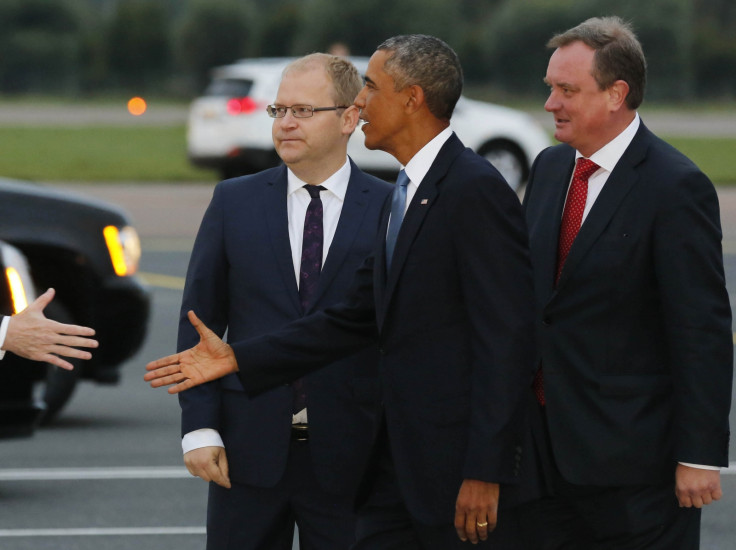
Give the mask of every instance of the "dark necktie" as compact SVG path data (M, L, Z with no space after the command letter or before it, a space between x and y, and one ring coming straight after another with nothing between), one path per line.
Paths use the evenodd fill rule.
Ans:
M588 178L600 167L588 159L580 157L577 162L564 207L559 237L557 269L555 276L555 286L559 280L564 265L570 250L580 228L587 199L588 185ZM543 368L540 366L534 377L533 386L537 399L541 405L545 405Z
M307 208L304 224L299 283L299 294L302 311L305 312L315 293L319 280L322 265L323 249L323 207L320 197L320 191L326 189L322 186L307 185L303 186L310 194L311 200ZM306 407L306 398L305 385L303 379L298 379L293 384L294 395L293 400L293 412L297 413Z
M404 170L401 170L398 176L394 191L393 192L390 219L387 232L386 241L386 265L387 273L390 269L397 238L404 215L406 207L407 187L410 181Z

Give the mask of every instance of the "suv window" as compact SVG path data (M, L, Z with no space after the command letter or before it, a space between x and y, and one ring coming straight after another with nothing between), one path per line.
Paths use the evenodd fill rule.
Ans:
M253 85L253 80L235 79L215 79L210 84L205 91L205 95L212 96L235 97L244 97L248 96Z

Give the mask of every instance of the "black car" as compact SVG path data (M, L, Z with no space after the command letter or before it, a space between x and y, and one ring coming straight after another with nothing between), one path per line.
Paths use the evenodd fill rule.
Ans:
M43 365L22 358L11 353L6 353L0 364L0 437L9 437L30 435L39 419L44 408L33 400L33 386L45 377L46 369ZM9 316L20 311L35 298L34 286L30 276L26 259L19 250L0 240L0 314Z
M20 250L28 261L31 276L39 293L50 287L56 288L56 298L45 310L46 316L62 322L90 326L96 330L96 338L100 344L89 361L78 361L73 372L48 366L41 398L45 405L42 421L48 422L60 411L71 395L77 382L82 378L107 385L119 382L121 364L141 347L146 333L150 303L149 293L135 274L140 256L140 245L137 233L122 210L109 204L31 183L0 178L0 238Z

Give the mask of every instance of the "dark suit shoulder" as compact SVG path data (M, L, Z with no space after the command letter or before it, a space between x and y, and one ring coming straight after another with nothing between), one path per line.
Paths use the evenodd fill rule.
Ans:
M714 186L708 177L699 169L695 163L680 151L651 132L643 124L619 163L624 166L630 164L651 192L657 194L659 206L665 208L669 205L678 204L682 200L689 200L695 197L706 198L711 201L716 195Z
M351 181L359 182L362 185L371 190L375 190L384 194L392 193L394 185L367 173L358 168L356 164L350 159L351 169Z
M233 189L240 190L246 188L250 190L255 186L263 185L263 184L277 181L281 177L286 177L286 168L283 164L276 167L264 170L259 172L220 181L216 186L216 190L219 190L228 192Z
M684 175L699 173L701 171L694 162L683 153L667 142L650 132L648 132L649 136L649 147L647 153L648 161L657 164L657 169L661 170L665 173L680 173Z
M467 147L453 161L441 185L443 192L450 194L459 201L477 200L483 197L493 197L493 200L499 200L500 196L518 203L518 198L498 170L484 158L474 152Z

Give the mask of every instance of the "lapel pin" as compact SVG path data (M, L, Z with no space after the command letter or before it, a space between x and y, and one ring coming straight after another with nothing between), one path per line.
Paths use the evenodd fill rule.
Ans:
M424 198L426 199L422 199L420 203L422 205L427 205L428 203L428 199Z

